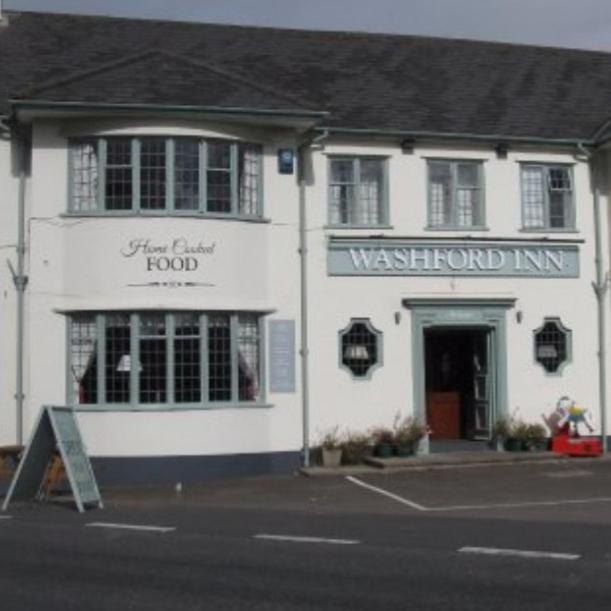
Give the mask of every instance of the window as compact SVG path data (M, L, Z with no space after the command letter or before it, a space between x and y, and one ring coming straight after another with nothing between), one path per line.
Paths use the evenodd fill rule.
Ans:
M368 319L352 319L350 323L339 335L340 363L346 369L357 379L366 379L370 377L373 370L382 364L382 354L381 345L382 333L374 328Z
M192 312L170 313L80 313L71 315L69 341L70 403L94 406L127 405L131 407L148 406L186 405L203 407L224 403L258 403L262 402L261 316L250 313L210 313Z
M563 326L559 318L546 318L542 326L534 331L534 339L535 359L545 370L548 374L560 374L563 366L570 360L571 340L571 331Z
M565 229L570 229L574 227L572 172L570 166L561 166L526 164L521 166L522 212L524 229L542 230Z
M241 217L262 217L261 199L262 179L261 147L248 143L188 138L143 137L139 138L113 137L94 140L79 140L70 142L71 192L69 210L80 214L93 213L197 213Z
M329 221L331 225L368 226L384 225L388 223L387 212L385 203L386 197L385 188L385 160L380 158L357 158L331 158L329 164Z
M483 227L484 221L483 166L481 162L461 161L429 160L428 165L428 198L429 227L455 229Z

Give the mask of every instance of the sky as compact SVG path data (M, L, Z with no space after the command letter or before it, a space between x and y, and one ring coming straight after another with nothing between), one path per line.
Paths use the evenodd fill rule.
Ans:
M0 0L4 9L35 10L210 22L312 29L328 29L425 35L546 45L611 51L611 0Z

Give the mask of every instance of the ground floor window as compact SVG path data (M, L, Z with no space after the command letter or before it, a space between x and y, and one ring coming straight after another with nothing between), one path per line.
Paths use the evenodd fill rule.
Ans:
M74 313L69 317L69 401L74 404L97 405L179 405L202 406L224 403L254 403L262 401L261 316L253 313L197 312L154 312L140 313L119 312L115 313Z
M559 318L546 318L541 326L534 331L534 337L535 359L544 369L549 374L560 374L564 365L570 360L571 338L571 331L563 325Z
M357 379L368 379L375 368L381 365L381 343L382 333L373 327L369 319L352 319L347 327L339 332L340 362L341 366L351 372L352 376Z

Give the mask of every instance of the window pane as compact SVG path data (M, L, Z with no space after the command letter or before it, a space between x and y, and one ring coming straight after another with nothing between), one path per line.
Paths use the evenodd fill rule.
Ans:
M452 180L450 163L445 163L433 162L429 164L429 172L430 224L433 226L450 225L452 221L451 208L451 186Z
M259 212L258 197L259 189L259 163L260 151L258 147L247 145L240 145L238 151L238 181L239 203L239 213L247 215L257 215Z
M568 226L567 212L570 204L570 193L559 191L551 191L549 195L549 203L550 207L549 212L549 220L551 228L564 228Z
M342 183L353 184L355 183L354 168L354 160L333 159L331 162L331 183Z
M379 224L381 220L382 192L382 162L379 160L361 160L360 165L360 177L359 204L357 214L354 220L355 224Z
M97 368L97 328L95 315L85 314L72 316L70 327L70 354L72 389L72 394L77 404L97 404L98 389Z
M105 324L105 365L106 403L128 403L130 399L130 372L132 367L130 329L130 320L128 315L124 314L106 315Z
M558 167L560 168L548 168L548 176L549 186L551 190L557 190L570 191L571 187L570 172L568 168Z
M141 141L140 172L140 205L142 210L159 210L165 208L166 179L166 144L165 139L155 138L146 138Z
M132 176L131 143L130 139L122 139L116 138L107 140L107 153L105 183L105 205L107 210L130 210L132 207Z
M73 144L71 148L72 166L72 195L71 210L79 212L97 210L98 180L98 162L97 147L96 143L90 142L79 143Z
M231 401L231 372L232 366L230 332L230 317L226 315L211 315L208 319L208 364L209 400L213 402L218 401Z
M167 399L167 353L165 315L161 314L141 314L140 319L140 374L139 378L140 388L140 403L164 403Z
M201 369L200 346L200 318L198 314L191 313L175 314L174 364L175 397L176 403L201 402Z
M177 210L198 210L199 206L199 184L200 180L199 159L199 141L188 139L177 139L175 142L175 200L174 205Z
M207 185L207 210L211 212L231 213L231 147L230 143L217 142L209 142L207 150L208 154Z
M238 321L238 392L240 401L253 401L260 398L259 385L259 334L258 317L254 315L240 315Z
M545 201L543 175L543 168L526 166L522 168L522 199L524 226L532 228L545 226L545 214L544 209Z
M331 224L349 224L357 221L355 210L356 202L356 182L354 172L355 160L333 159L330 163L329 210L330 220Z
M457 179L459 187L479 187L479 165L472 163L467 164L463 163L457 163Z
M456 222L459 227L468 227L480 224L478 211L479 207L479 190L475 189L470 189L462 188L457 190L456 203Z

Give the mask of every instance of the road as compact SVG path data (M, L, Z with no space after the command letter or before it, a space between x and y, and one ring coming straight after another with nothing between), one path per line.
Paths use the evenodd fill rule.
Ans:
M7 518L0 521L0 606L1 610L241 609L450 609L454 610L611 609L611 463L581 463L445 470L424 473L362 474L351 481L343 477L308 478L282 477L215 483L186 490L179 496L168 490L107 493L105 509L78 514L65 502L48 505L11 507Z

